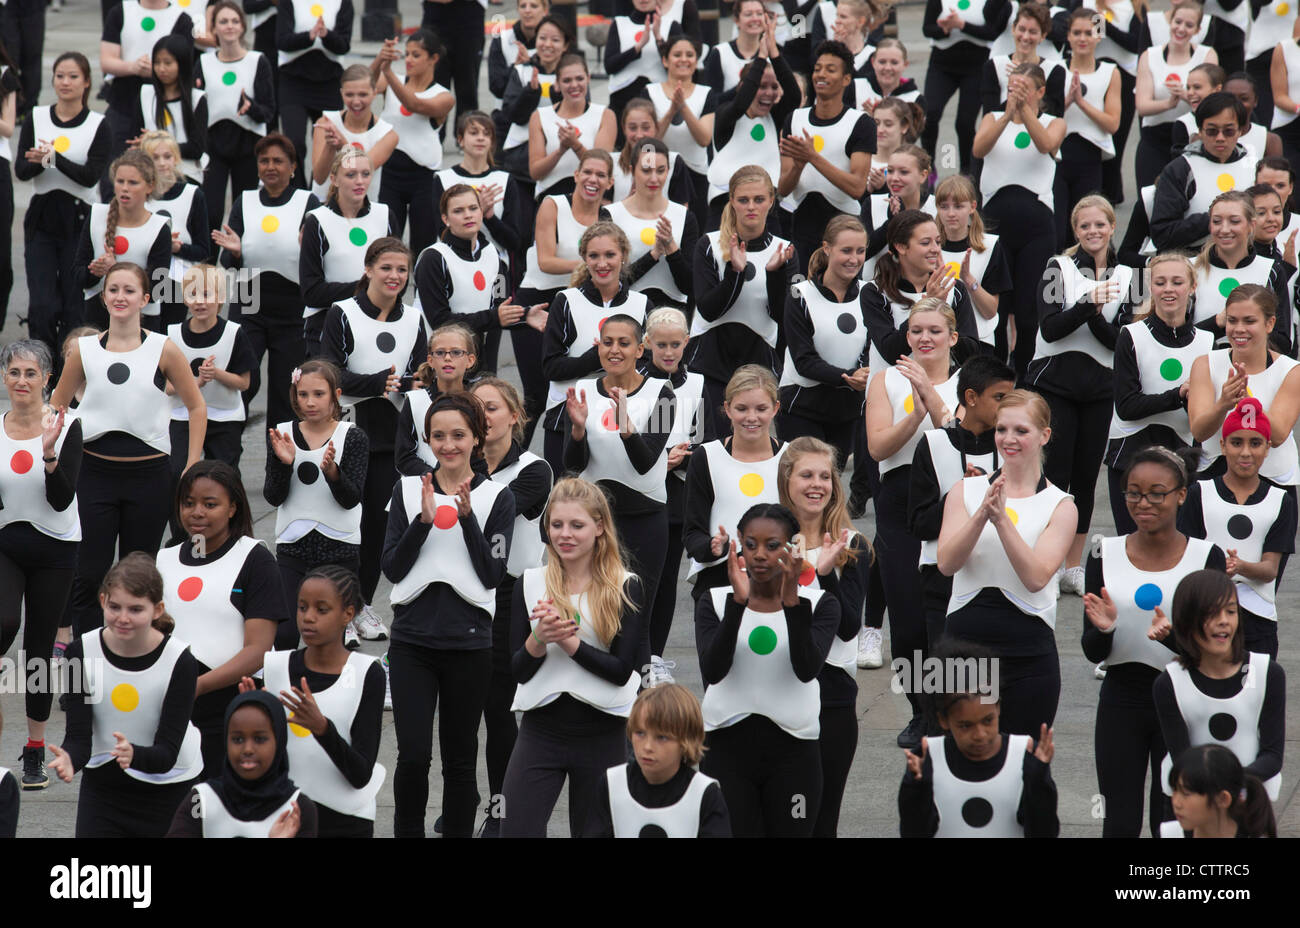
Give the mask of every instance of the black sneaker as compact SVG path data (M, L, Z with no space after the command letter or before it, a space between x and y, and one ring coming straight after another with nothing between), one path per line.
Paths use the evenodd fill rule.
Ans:
M848 514L851 519L856 519L864 517L866 509L867 499L855 493L851 493L847 506L847 510Z
M49 777L46 772L44 763L46 750L42 747L24 747L22 753L22 770L21 787L23 791L45 789L49 784Z
M897 743L900 748L915 751L920 750L922 737L924 733L924 725L923 718L919 715L912 718L906 728L901 731L897 738Z

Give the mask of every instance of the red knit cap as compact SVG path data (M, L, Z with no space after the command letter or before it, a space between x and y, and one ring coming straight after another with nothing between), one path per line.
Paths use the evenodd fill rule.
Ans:
M1271 439L1271 425L1259 399L1252 397L1248 397L1239 401L1236 407L1226 418L1222 430L1222 437L1226 438L1236 431L1253 431L1259 434L1267 441Z

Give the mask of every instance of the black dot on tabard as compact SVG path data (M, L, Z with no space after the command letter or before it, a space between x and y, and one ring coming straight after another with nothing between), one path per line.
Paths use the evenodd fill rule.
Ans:
M379 350L384 353L390 353L396 346L396 340L394 335L389 332L381 332L376 337L376 344Z
M757 270L754 264L751 263L746 266L744 273L744 278L747 282L753 280L757 274Z
M193 375L197 377L203 362L203 358L195 358L191 360L190 365L189 365Z
M108 367L107 372L107 378L111 383L119 385L125 383L128 379L130 375L130 369L127 364L120 362L115 362Z
M1080 83L1079 91L1081 96L1087 96L1087 88L1085 84Z
M647 824L640 830L638 838L668 838L667 833L662 827L652 824Z
M317 465L309 461L305 461L300 463L297 469L298 479L304 484L310 485L314 483L320 475L320 471Z
M1228 533L1235 539L1242 540L1247 538L1251 535L1253 528L1253 524L1251 520L1247 515L1241 514L1233 515L1228 521L1227 526Z
M1237 721L1233 715L1226 713L1215 713L1209 720L1208 727L1211 735L1218 741L1228 741L1233 737L1237 729Z
M671 125L677 126L683 124L685 121L684 114L680 113L675 115L671 123Z
M841 313L837 319L837 327L842 333L851 334L856 328L857 323L855 317L849 313Z
M981 828L985 826L991 821L993 814L992 805L985 799L976 797L968 800L962 806L962 817L966 824L973 828Z

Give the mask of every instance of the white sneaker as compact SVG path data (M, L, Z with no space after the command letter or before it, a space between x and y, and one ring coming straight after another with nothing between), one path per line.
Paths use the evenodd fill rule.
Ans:
M676 666L675 662L666 660L658 656L652 656L648 684L648 689L661 685L675 683L675 679L671 672Z
M1094 670L1095 679L1102 680L1106 679L1107 667L1105 660L1097 665Z
M878 668L883 666L882 648L883 640L881 629L865 627L860 632L858 640L857 664L858 668Z
M1059 590L1061 594L1070 594L1082 596L1084 592L1085 573L1083 568L1078 566L1065 569L1059 576Z
M360 642L356 628L356 619L346 625L344 631L344 641L345 647L349 650L356 650L360 648Z
M368 641L383 640L388 640L388 630L368 603L362 611L355 617L354 622L357 632L361 638Z
M391 689L390 671L389 664L388 655L386 652L381 658L380 662L385 675L385 686L384 711L392 711L393 707Z

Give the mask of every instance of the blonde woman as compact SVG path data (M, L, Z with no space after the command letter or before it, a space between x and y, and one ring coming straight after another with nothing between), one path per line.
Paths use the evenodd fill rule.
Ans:
M152 198L145 204L151 212L169 217L171 222L171 259L166 290L158 293L160 304L160 331L164 332L184 320L186 314L181 286L185 273L194 263L207 261L211 251L210 231L206 202L200 186L180 173L181 155L179 144L168 132L155 130L143 134L138 147L154 161L156 182Z

